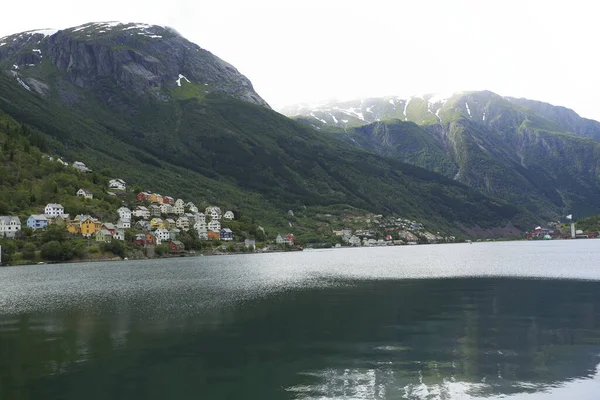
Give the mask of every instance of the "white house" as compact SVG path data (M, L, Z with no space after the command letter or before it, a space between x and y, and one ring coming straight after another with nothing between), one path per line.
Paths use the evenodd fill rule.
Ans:
M206 215L211 217L211 219L216 220L220 220L221 218L221 211L219 207L214 206L210 206L205 209L205 213Z
M93 198L93 194L90 190L82 188L81 188L76 192L77 197L82 197L86 198L91 199Z
M119 190L124 191L126 190L126 182L121 179L111 179L108 185L109 189Z
M131 227L131 220L129 219L122 218L118 220L117 224L117 228L120 229L130 229Z
M176 227L185 231L188 231L189 229L189 219L185 216L180 216L176 221Z
M125 234L123 229L121 229L117 228L114 232L113 237L113 239L123 241L125 240Z
M132 216L132 213L130 209L126 207L122 207L117 210L120 219L125 219L130 220Z
M167 229L161 228L157 228L153 233L154 235L157 239L157 244L161 244L163 241L167 241L170 240L170 233Z
M81 172L91 172L91 168L90 170L84 163L79 161L75 161L74 163L73 161L73 167L80 171Z
M0 237L14 238L17 232L21 230L21 222L19 218L14 216L0 216Z
M276 238L276 243L279 244L293 244L293 242L291 236L292 235L284 235L278 234L278 235Z
M173 207L173 213L179 215L183 215L185 212L185 204L183 200L181 199L177 199L174 204Z
M233 220L234 218L234 214L233 212L228 210L228 211L225 212L223 216L224 219Z
M189 202L185 205L186 207L190 213L196 213L198 212L198 208L191 202Z
M207 225L205 221L203 220L198 220L194 223L193 227L198 233L203 232L207 233Z
M145 219L150 217L150 212L147 207L143 206L139 206L133 211L133 215L139 218L143 218Z
M201 213L196 213L194 216L195 221L201 221L206 222L206 219L205 214L200 212Z
M161 215L162 214L172 214L173 212L173 206L169 204L165 203L163 203L159 206L160 208Z
M220 232L221 228L221 223L217 220L213 220L208 223L208 230L215 232Z
M44 211L46 216L53 217L64 214L64 207L60 204L54 203L50 203L48 204L47 204Z

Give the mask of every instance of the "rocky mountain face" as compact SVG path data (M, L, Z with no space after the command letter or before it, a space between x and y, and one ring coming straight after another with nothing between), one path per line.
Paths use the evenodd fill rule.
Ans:
M268 107L267 103L254 91L250 81L229 64L184 38L171 28L144 24L108 22L104 23L92 23L59 31L47 30L31 31L0 38L0 68L27 89L47 97L53 89L58 91L62 99L71 102L77 102L78 91L68 88L69 84L76 88L94 90L104 101L111 101L116 87L136 96L150 96L163 101L176 97L202 96L212 92L224 93L245 101Z
M392 98L376 99L330 105L312 110L299 110L301 115L297 119L322 131L326 131L362 149L436 171L482 192L525 207L534 213L548 219L571 213L586 215L600 212L600 142L593 140L600 138L600 123L579 117L574 111L540 102L499 96L490 91L457 93L447 97L427 95L404 100Z

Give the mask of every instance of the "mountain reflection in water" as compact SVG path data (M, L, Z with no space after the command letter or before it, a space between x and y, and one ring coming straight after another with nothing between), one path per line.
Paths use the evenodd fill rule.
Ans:
M0 399L101 399L112 398L135 399L184 398L223 399L461 399L502 397L531 399L564 398L593 399L600 391L600 378L597 367L600 361L600 283L591 281L490 278L376 280L323 277L308 285L286 288L261 296L230 295L229 301L206 303L197 299L219 296L202 285L190 287L177 280L170 289L147 289L126 296L91 293L93 308L65 295L63 306L0 315ZM168 307L191 312L156 313Z

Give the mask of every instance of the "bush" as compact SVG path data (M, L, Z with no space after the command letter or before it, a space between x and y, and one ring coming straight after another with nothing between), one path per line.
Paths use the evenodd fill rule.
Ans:
M41 257L46 260L53 261L57 261L62 260L63 252L60 242L56 241L50 241L44 244L41 249Z
M26 243L23 248L22 253L22 255L23 259L28 260L34 260L36 255L36 246L32 243Z

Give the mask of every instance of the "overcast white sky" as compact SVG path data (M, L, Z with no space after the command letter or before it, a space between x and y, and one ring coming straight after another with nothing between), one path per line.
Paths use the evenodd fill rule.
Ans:
M502 95L531 98L569 107L583 116L600 120L600 75L598 51L598 18L600 7L595 1L565 0L414 0L410 1L298 0L170 0L104 0L100 1L32 0L25 5L15 0L2 5L0 36L37 28L64 28L94 21L145 22L171 26L192 41L234 65L252 81L257 92L275 108L295 103L389 95L404 95L487 89Z

